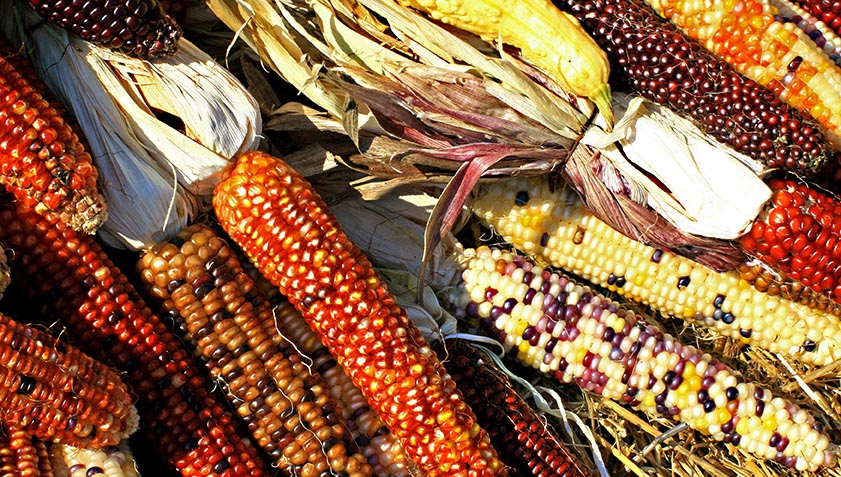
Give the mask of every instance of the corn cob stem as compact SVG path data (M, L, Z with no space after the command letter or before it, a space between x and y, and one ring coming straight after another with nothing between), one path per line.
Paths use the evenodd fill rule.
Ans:
M115 266L92 237L77 233L63 225L52 213L42 216L14 204L7 204L0 212L0 240L14 251L15 260L12 266L17 278L12 286L22 299L30 299L29 306L40 309L43 316L61 320L77 343L93 356L119 369L138 397L137 407L143 424L142 430L158 449L160 459L185 476L262 476L266 467L249 442L241 437L234 419L223 402L210 392L211 384L195 365L181 343L149 309L137 294L125 275Z
M709 327L722 334L773 352L795 357L807 363L825 365L841 357L841 324L836 316L810 309L781 297L761 293L739 278L739 271L720 273L664 250L650 247L622 235L594 217L583 205L579 197L567 187L555 190L544 180L517 179L489 184L479 192L473 205L475 213L518 250L535 256L545 263L565 270L635 301L640 302L667 316L693 321Z
M463 251L461 259L466 267L454 301L461 315L516 354L518 360L564 383L572 383L610 399L619 400L636 409L681 421L713 439L739 446L761 458L771 459L800 471L834 465L835 457L829 447L830 441L812 415L790 402L753 383L747 382L724 364L646 323L641 317L567 277L543 268L509 252L482 247Z
M64 118L67 114L63 107L51 98L46 86L38 77L32 65L0 33L0 183L20 201L40 213L55 210L72 229L93 233L107 218L104 199L97 190L98 173L78 134Z
M418 330L408 319L362 252L349 241L324 203L306 180L280 160L259 152L242 155L231 172L216 188L213 203L220 223L268 279L294 304L363 393L392 432L398 436L406 452L413 457L420 470L430 476L476 476L505 474L504 470L484 431Z
M362 455L354 452L335 402L329 393L328 386L318 373L311 373L289 342L272 337L277 336L271 306L257 291L255 283L242 269L233 250L209 228L197 224L180 232L171 241L158 244L145 254L138 263L141 279L148 292L168 312L176 311L187 325L189 339L195 340L200 354L204 356L213 378L225 380L228 398L247 422L257 442L268 452L276 466L293 476L343 473L351 477L371 476L371 469Z
M831 147L812 118L803 118L796 109L788 107L776 97L775 92L740 74L726 63L687 38L676 28L660 17L640 0L554 0L557 4L575 16L612 60L611 69L625 80L633 91L655 102L666 105L692 119L697 126L717 140L773 168L792 169L811 176L823 167L832 154Z
M80 476L93 477L139 477L133 455L126 441L122 441L119 445L105 448L100 450L96 449L84 449L63 445L54 445L50 447L48 459L52 466L55 477L76 477Z
M795 24L774 22L774 15L779 12L765 0L719 0L711 2L680 0L646 0L648 4L692 38L733 66L736 70L772 90L789 105L814 117L823 126L829 140L837 147L841 146L841 105L837 93L841 87L841 71Z
M499 452L501 459L521 476L564 477L583 477L593 474L584 468L583 464L514 389L509 379L482 351L465 341L452 339L445 342L437 351L440 356L446 356L443 362L479 419L481 424L490 434L492 443Z

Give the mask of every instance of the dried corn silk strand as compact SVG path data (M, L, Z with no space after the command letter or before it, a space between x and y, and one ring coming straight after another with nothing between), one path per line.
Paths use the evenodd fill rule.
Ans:
M150 295L168 312L177 311L188 328L188 339L195 340L198 352L204 356L213 377L222 381L229 399L248 424L257 442L272 458L274 464L289 475L320 475L326 473L344 473L350 477L364 477L372 474L363 455L355 453L334 400L330 397L328 387L319 374L311 373L289 342L272 337L276 335L271 306L256 290L256 285L240 266L235 253L222 238L204 225L190 226L168 242L161 242L144 255L138 263L141 278Z

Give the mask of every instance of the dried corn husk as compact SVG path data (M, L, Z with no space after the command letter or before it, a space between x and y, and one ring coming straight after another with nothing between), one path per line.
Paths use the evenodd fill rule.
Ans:
M8 264L7 259L6 252L2 249L0 249L0 298L2 298L4 292L11 282L10 268ZM0 200L12 200L7 197Z
M106 243L118 248L139 249L150 246L184 227L199 210L200 196L210 193L216 181L215 174L239 153L257 148L261 126L261 116L257 103L231 74L187 41L182 39L178 54L152 62L133 59L97 47L41 21L29 8L9 0L0 0L0 8L11 13L0 19L8 38L21 44L50 88L75 116L85 135L103 184L103 191L109 206L109 219L98 232Z

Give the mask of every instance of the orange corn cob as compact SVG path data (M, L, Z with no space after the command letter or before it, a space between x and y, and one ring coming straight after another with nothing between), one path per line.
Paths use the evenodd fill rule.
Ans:
M256 441L271 457L275 465L291 476L343 473L349 477L371 476L371 469L363 455L354 452L348 434L341 424L341 414L324 381L318 373L312 373L290 342L278 338L271 306L257 291L253 280L243 272L235 253L222 238L206 226L197 224L180 232L170 241L157 244L140 259L138 267L144 288L169 313L174 313L186 324L189 339L196 341L198 351L204 358L214 379L223 379L229 400L248 424Z
M26 431L17 426L7 424L0 434L0 475L7 477L50 477L50 463L44 442L34 438Z
M297 310L288 301L284 300L276 305L273 312L278 327L282 334L281 339L289 340L312 361L311 367L320 373L328 383L332 394L336 399L355 441L372 466L375 475L387 475L391 477L399 477L415 475L416 471L412 462L407 458L397 437L390 431L359 389L354 385L352 381Z
M62 220L75 229L92 234L107 218L104 199L97 191L97 171L77 132L66 121L67 114L63 107L51 98L47 87L38 77L32 65L0 33L0 183L20 201L39 212L56 211Z
M182 344L142 301L126 277L112 262L93 238L69 229L53 214L39 215L12 202L0 209L0 241L13 250L15 259L11 265L16 277L12 287L31 309L39 309L44 317L61 320L77 343L93 356L120 370L137 395L143 432L158 449L160 459L186 476L263 476L266 468L253 446L240 436L235 419L227 409L227 405L210 392L211 384L195 365Z
M135 430L137 423L128 389L117 374L106 366L84 354L76 348L63 343L42 331L19 323L0 312L0 409L0 421L7 425L16 426L38 438L80 446L102 446L115 444Z
M220 223L266 277L294 304L380 415L421 470L429 476L480 476L505 474L504 468L490 444L488 434L479 427L474 416L440 362L363 254L347 237L314 189L305 179L280 160L260 152L243 154L228 175L216 188L213 203Z
M841 146L841 101L837 93L841 88L841 70L795 24L775 22L774 16L780 12L765 0L717 0L710 2L694 0L645 0L649 5L688 35L727 61L738 71L774 91L782 100L801 111L810 113L825 129L828 139L837 147Z
M444 363L480 420L480 424L489 432L493 444L500 453L501 459L521 476L548 477L581 477L592 475L546 423L514 389L510 380L483 352L466 341L453 339L439 347L438 354L446 357Z

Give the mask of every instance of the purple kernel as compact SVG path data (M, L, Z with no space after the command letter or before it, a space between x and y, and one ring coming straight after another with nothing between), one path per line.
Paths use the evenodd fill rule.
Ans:
M669 385L670 385L676 376L676 374L672 371L667 371L664 376L663 379L664 384Z
M714 377L710 376L704 376L706 377L702 378L701 383L702 389L707 390L715 383L715 381Z
M669 408L662 404L657 404L656 406L656 410L659 414L664 415L668 415L669 413Z
M652 255L650 260L655 263L660 263L662 259L663 254L663 250L657 249L655 249Z
M639 391L640 390L636 387L635 387L632 386L627 389L626 394L633 397L637 395Z
M774 432L770 438L769 441L769 446L773 447L777 448L776 447L779 443L781 439L781 435L779 433L775 432Z
M632 375L632 370L630 369L625 369L622 376L621 381L622 385L627 385L629 382Z
M558 338L552 337L547 342L544 349L545 349L546 353L551 354L553 351L558 342Z
M529 341L536 336L537 336L537 332L535 328L532 326L527 326L524 330L522 334L523 341L524 340Z
M725 395L728 401L732 401L738 398L739 394L739 392L737 388L732 386L728 387L725 391Z
M554 355L550 353L545 353L547 354L544 354L542 361L544 365L549 365L553 359L554 357Z
M615 334L616 334L614 330L607 326L602 336L602 337L605 341L611 341Z
M498 290L491 287L487 287L485 291L484 296L485 300L489 302L493 301L493 298L497 295L498 291Z
M613 347L609 355L609 359L613 361L620 361L623 357L624 354L621 349L617 347Z
M715 401L710 399L711 400L706 400L703 405L704 409L707 413L711 412L716 408Z
M654 356L656 356L663 352L665 348L665 344L661 341L657 341L652 351Z
M71 475L79 470L84 469L86 465L82 464L73 464L68 470Z
M742 436L738 434L735 434L732 439L731 443L733 444L731 445L737 446L740 444L741 438Z
M99 467L95 466L89 468L86 473L86 477L91 477L98 474L104 474L104 470Z
M697 392L697 399L699 403L703 403L709 400L709 394L707 390L703 389Z
M617 348L621 346L622 342L624 341L625 335L621 333L615 333L610 341L612 346Z
M548 243L550 237L548 233L543 233L540 239L540 246L545 248Z
M756 413L757 417L761 417L763 415L765 407L765 402L757 399L756 404Z
M721 431L726 434L728 434L732 433L734 426L731 419L731 421L728 421L721 425Z
M466 307L465 311L468 317L477 317L479 316L478 309L479 311L479 306L478 304L474 302L470 302Z
M655 396L655 403L660 404L664 404L666 400L668 395L668 391L665 391Z
M532 281L534 279L534 275L531 271L527 271L523 276L522 282L525 284L529 285Z
M677 390L683 381L683 380L682 376L676 375L669 385L669 389L673 390Z
M789 438L785 437L781 437L780 441L779 442L775 447L779 452L783 452L787 447L790 442Z
M526 292L524 298L524 303L527 304L531 305L535 297L537 292L533 288L529 288Z
M513 298L509 298L504 301L502 308L503 310L506 314L510 314L513 310L517 303L517 300Z

